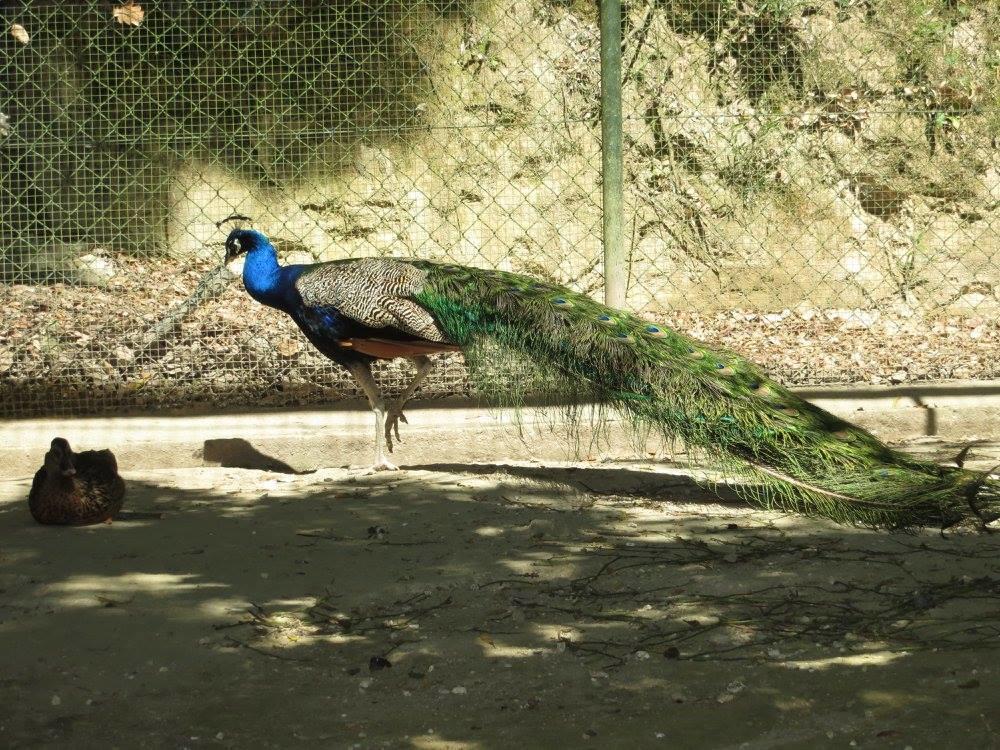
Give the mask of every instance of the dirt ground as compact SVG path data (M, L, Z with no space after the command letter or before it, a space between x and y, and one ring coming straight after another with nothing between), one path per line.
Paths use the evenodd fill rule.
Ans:
M748 509L700 489L681 470L641 463L425 465L387 474L342 467L302 475L219 468L130 473L127 514L110 526L65 529L36 526L26 511L27 476L0 482L0 745L10 748L486 748L536 747L813 748L988 748L1000 746L1000 571L1000 538L968 532L877 533Z

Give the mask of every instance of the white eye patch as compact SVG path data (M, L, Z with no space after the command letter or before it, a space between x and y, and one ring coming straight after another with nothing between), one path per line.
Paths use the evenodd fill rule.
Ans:
M241 248L241 244L238 238L234 238L233 241L233 245L236 250L240 250Z

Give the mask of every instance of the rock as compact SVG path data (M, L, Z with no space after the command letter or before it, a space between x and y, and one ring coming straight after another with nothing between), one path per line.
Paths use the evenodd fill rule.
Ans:
M89 253L72 260L72 267L79 281L85 284L90 284L100 286L106 285L108 281L118 273L114 263L109 259L93 253Z
M555 529L554 524L549 519L533 519L527 526L528 533L533 538L542 538L547 536L551 537Z

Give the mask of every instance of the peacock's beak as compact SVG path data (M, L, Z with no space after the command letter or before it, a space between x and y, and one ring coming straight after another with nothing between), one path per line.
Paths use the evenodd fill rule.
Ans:
M225 258L225 263L228 263L244 254L249 249L242 245L239 238L230 238L225 244L226 251Z

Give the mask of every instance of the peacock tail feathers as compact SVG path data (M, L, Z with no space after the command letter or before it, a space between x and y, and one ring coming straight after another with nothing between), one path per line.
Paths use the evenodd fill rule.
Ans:
M826 516L838 521L888 527L940 524L945 526L1000 505L1000 480L975 472L921 461L889 448L871 434L796 396L741 356L707 347L664 326L609 307L568 289L511 273L410 261L426 274L426 281L413 298L430 312L447 339L463 348L473 379L499 358L531 362L551 389L584 390L589 399L611 407L631 420L637 429L653 430L667 440L678 439L728 475L740 478L734 490L764 507Z

